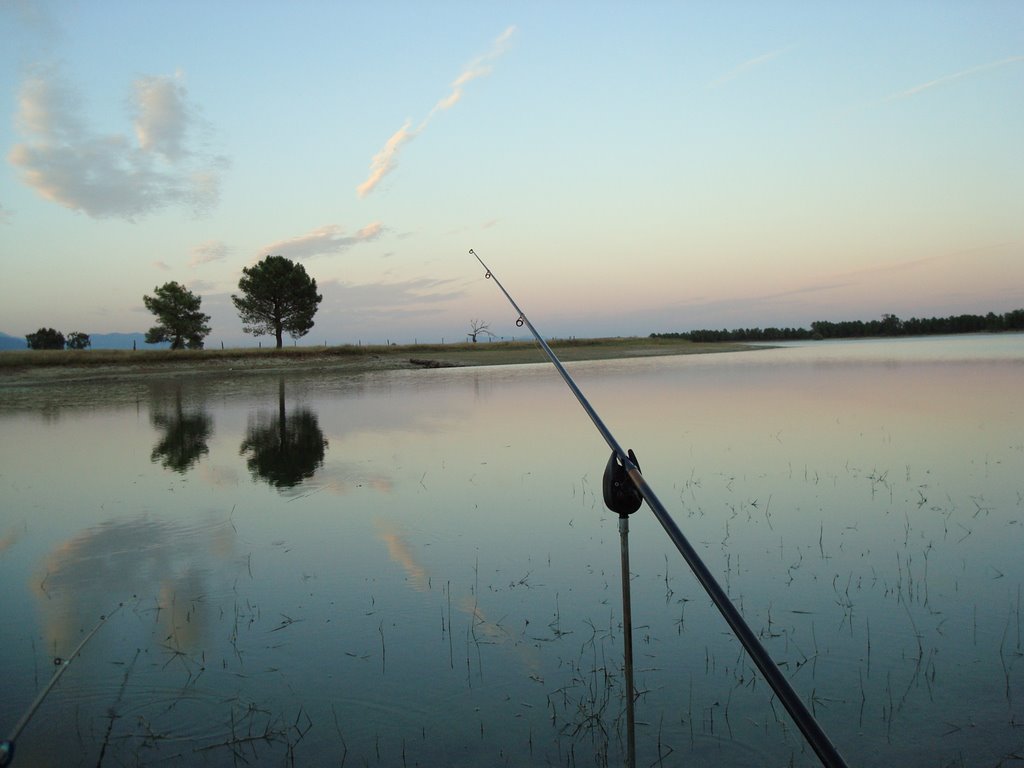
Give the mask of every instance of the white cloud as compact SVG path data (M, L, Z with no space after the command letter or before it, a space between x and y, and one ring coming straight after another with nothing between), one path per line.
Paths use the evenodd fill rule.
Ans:
M507 49L510 40L516 30L515 26L510 26L495 40L488 52L472 61L456 78L451 85L451 91L437 102L428 114L415 129L411 129L412 121L408 119L404 125L389 138L382 149L371 160L369 176L357 188L357 193L360 198L364 197L376 187L383 177L395 168L401 148L425 129L437 112L449 109L461 100L466 84L491 72L490 62L501 56Z
M780 49L766 53L742 63L709 83L707 88L717 88L770 61L790 50L790 47Z
M227 246L223 241L217 240L209 240L205 242L195 246L190 251L191 257L188 263L189 267L194 268L201 265L225 259L229 250Z
M399 151L404 144L411 140L422 127L415 132L409 131L410 122L408 120L402 127L391 136L380 151L376 154L371 162L369 176L357 188L358 197L364 197L377 186L381 179L397 165L397 158Z
M504 54L508 47L509 42L516 30L515 26L510 26L496 39L487 53L471 62L458 76L451 84L451 92L443 98L437 102L424 124L431 119L437 111L449 109L461 100L465 85L473 80L490 74L491 70L490 62Z
M1006 66L1010 64L1024 62L1024 56L1018 55L1009 57L996 61L962 70L952 74L943 76L896 93L889 95L884 101L888 102L912 97L928 89L971 76L986 71Z
M171 267L165 262L161 260L157 260L151 263L156 268L162 271L170 271Z
M20 169L23 181L45 198L96 218L122 218L130 220L169 206L183 205L198 213L217 203L221 174L226 160L189 151L188 142L197 125L187 105L185 88L174 78L148 76L137 79L133 101L135 140L127 133L100 134L91 130L84 119L79 94L55 71L44 71L24 80L19 99L18 125L26 140L12 148L7 159Z
M341 226L335 224L323 226L306 234L269 244L260 249L260 258L264 255L280 255L293 259L300 259L340 253L355 245L374 240L383 232L383 225L377 221L362 228L352 235L345 235Z
M134 82L134 102L138 112L135 122L135 132L141 149L159 153L172 162L180 159L187 154L185 142L189 119L184 87L174 80L164 77L144 76Z

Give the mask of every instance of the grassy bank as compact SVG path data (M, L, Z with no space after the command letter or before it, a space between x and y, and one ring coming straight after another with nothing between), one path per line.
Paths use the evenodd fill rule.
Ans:
M0 383L16 381L140 375L166 373L205 373L313 369L350 370L354 372L373 370L536 363L545 362L547 358L535 342L515 341L478 343L313 347L211 349L207 350L115 350L9 351L0 353ZM739 343L695 343L684 339L616 338L554 340L548 342L562 361L572 361L721 352L750 348Z

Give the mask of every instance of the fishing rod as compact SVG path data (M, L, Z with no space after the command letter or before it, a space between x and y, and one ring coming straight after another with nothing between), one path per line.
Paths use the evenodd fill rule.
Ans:
M528 328L604 439L612 452L605 476L605 500L622 517L624 513L610 504L609 485L618 493L620 502L635 494L645 501L731 629L822 763L827 768L846 768L847 764L723 589L684 535L642 475L632 450L624 451L546 342L498 279L475 251L468 250L485 269L485 278L492 279L518 314L516 326ZM609 473L620 476L609 481Z
M48 683L42 690L16 725L6 740L0 742L0 768L4 768L12 763L17 740L47 696L67 669L80 653L85 646L105 623L108 619L119 611L123 604L119 604L110 614L102 615L97 623L72 652L69 657L62 659L58 656L54 661L58 668Z

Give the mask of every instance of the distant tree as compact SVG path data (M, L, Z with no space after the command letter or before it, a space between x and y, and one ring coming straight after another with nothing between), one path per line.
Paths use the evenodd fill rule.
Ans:
M67 349L82 350L91 346L91 341L89 335L78 331L74 331L69 333L66 339L66 345Z
M1000 316L990 311L985 315L964 315L944 317L914 318L904 321L893 314L883 314L881 320L863 321L812 321L810 331L800 328L753 328L729 330L696 330L688 332L656 333L650 334L652 338L674 338L687 339L696 342L795 340L885 336L951 334L1013 330L1024 330L1024 309L1017 309Z
M243 330L253 335L275 335L277 348L282 348L282 334L286 331L295 339L307 334L314 324L313 318L323 297L317 293L317 282L307 274L303 266L279 255L273 256L269 255L255 265L243 269L243 275L239 282L240 295L232 295L232 300L238 311L243 323Z
M1003 319L1004 328L1008 330L1024 330L1024 309L1018 309L1004 314Z
M902 328L902 322L895 314L887 313L882 315L882 319L878 327L878 335L891 336L900 335Z
M470 330L468 335L472 342L477 343L479 334L485 334L493 337L494 335L489 329L489 323L475 319L470 320Z
M35 350L59 350L64 349L65 343L65 338L62 333L52 328L41 328L36 332L26 336L27 343L29 348Z
M209 334L211 330L207 323L211 318L200 311L201 299L179 283L172 281L154 289L154 296L144 296L143 300L147 309L155 315L159 323L147 331L145 338L146 343L170 342L172 350L187 347L191 349L202 349L204 337Z

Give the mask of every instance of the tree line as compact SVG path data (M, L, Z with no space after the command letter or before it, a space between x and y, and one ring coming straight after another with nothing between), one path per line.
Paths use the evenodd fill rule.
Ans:
M901 319L892 314L885 314L880 319L867 321L814 321L809 328L739 328L728 330L703 329L685 332L651 333L650 338L679 338L696 342L821 340L826 339L960 334L964 333L1018 331L1024 330L1024 309L1018 309L1002 314L990 312L985 315L960 314L943 317Z
M238 285L239 293L231 297L242 321L244 332L257 336L274 335L277 349L283 347L283 333L297 339L307 334L313 328L315 315L323 296L317 293L316 280L308 275L303 266L281 256L268 256L254 266L245 268ZM153 295L143 295L143 304L155 317L158 322L145 333L145 342L151 344L169 342L172 349L203 349L205 337L211 333L210 316L201 311L202 298L174 280L154 288ZM37 332L26 336L29 349L86 349L91 343L87 334L72 332L67 337L51 328L40 328Z
M89 335L78 331L69 332L66 337L62 332L46 327L26 336L26 340L29 348L38 350L47 349L85 349L91 346L91 341Z

